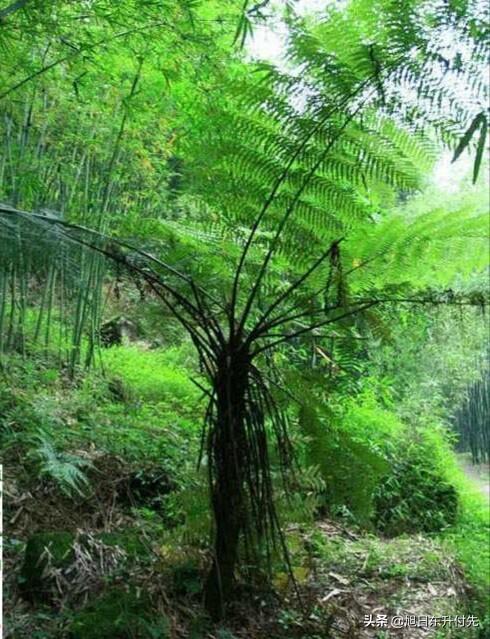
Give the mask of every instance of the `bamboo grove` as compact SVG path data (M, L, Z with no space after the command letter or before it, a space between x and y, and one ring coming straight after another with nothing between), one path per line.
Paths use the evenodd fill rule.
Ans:
M470 450L474 464L488 461L489 450L488 431L487 427L489 412L489 400L488 373L483 367L482 378L469 388L461 406L456 412L454 419L454 426L456 431L460 435L459 446L462 451Z

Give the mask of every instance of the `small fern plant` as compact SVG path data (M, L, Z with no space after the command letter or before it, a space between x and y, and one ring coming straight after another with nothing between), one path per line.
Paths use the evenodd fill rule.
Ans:
M35 463L40 477L53 481L62 493L69 497L85 495L90 485L86 471L93 466L90 461L74 454L57 450L47 433L40 429L31 437L32 448L28 455Z

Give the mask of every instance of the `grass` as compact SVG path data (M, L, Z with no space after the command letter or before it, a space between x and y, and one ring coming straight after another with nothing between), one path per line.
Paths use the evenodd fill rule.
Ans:
M179 348L169 348L165 350L143 350L135 346L117 346L104 350L103 355L104 368L113 376L121 378L124 384L128 386L136 397L144 401L173 403L177 405L190 404L194 405L201 393L190 379L191 371L184 365L188 363Z
M454 552L464 571L465 577L472 589L469 604L475 608L469 614L476 614L482 619L486 619L485 624L486 632L490 631L490 509L489 504L474 481L466 477L458 463L456 454L452 450L447 441L443 441L440 434L436 431L428 431L425 436L430 440L435 462L444 474L448 482L456 488L459 498L459 506L457 519L454 525L442 532L438 537L446 546L449 552Z
M87 448L111 455L118 455L137 466L143 464L158 464L165 460L179 471L179 475L186 472L188 462L193 464L196 458L203 412L202 393L190 380L192 363L185 347L165 350L146 350L132 346L104 349L106 377L96 370L87 373L81 381L72 382L52 366L51 359L24 360L19 356L8 356L9 377L0 379L0 409L5 419L5 426L2 432L4 444L32 447L32 439L40 433L60 452ZM114 379L119 382L114 393Z
M474 608L468 612L478 616L484 621L486 631L490 630L490 510L489 505L474 483L464 475L455 463L450 469L451 479L458 489L461 504L457 522L455 526L445 531L440 537L456 555L464 570L465 576L472 589L470 604Z
M399 578L403 579L407 578L416 581L425 582L445 580L449 577L448 568L450 561L441 542L421 535L403 536L387 540L373 535L362 535L356 540L346 540L341 537L334 537L319 544L319 555L323 563L329 566L331 570L354 575L358 578L373 578L386 579Z

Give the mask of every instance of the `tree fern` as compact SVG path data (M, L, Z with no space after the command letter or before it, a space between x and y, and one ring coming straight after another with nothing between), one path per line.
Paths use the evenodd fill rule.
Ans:
M46 244L41 257L49 262L61 247L75 266L82 255L95 255L142 280L194 343L203 375L196 381L207 399L200 460L206 455L215 528L214 557L205 588L206 607L212 616L221 617L231 591L240 540L258 557L264 545L269 559L275 547L285 545L274 502L274 480L268 440L274 438L282 471L291 463L292 451L287 412L277 396L272 352L285 356L311 338L318 338L319 355L338 368L354 370L340 349L328 348L332 328L355 339L356 318L365 319L382 305L395 303L482 304L464 292L451 297L436 278L427 278L424 289L415 283L415 273L406 274L405 252L408 246L419 269L438 267L426 249L432 242L438 260L445 245L458 250L457 232L476 235L475 245L481 245L481 223L471 215L454 222L435 214L408 224L387 215L401 191L414 191L421 183L421 170L430 166L430 142L422 137L430 129L446 141L453 141L458 130L464 131L470 105L453 99L437 77L430 32L419 27L435 19L438 32L452 20L464 39L470 19L463 6L434 12L432 3L382 2L386 19L379 26L367 15L367 2L353 2L346 13L330 13L325 32L338 34L334 49L306 25L292 21L291 57L301 70L293 75L261 68L252 82L247 65L234 64L227 81L192 110L193 130L180 142L189 192L204 201L213 224L190 214L181 227L164 228L159 238L121 239L122 226L100 225L100 198L93 203L83 225L52 214L35 213L2 204L0 214L5 239L21 241L22 259L29 259ZM183 252L221 225L229 268L220 288L212 271L216 260L202 278L200 259L187 260ZM417 113L411 115L400 103L402 82L412 89ZM475 64L479 64L481 32L473 38ZM480 268L480 254L470 255L468 263ZM379 261L380 280L371 279L375 261ZM452 120L448 127L440 125L449 107ZM22 283L13 284L13 294L22 296ZM302 103L293 99L307 88ZM98 182L99 193L105 193L104 183ZM422 121L430 105L428 124ZM179 265L167 259L179 255ZM479 101L480 85L473 83ZM52 450L43 454L52 461ZM366 39L370 32L376 46Z

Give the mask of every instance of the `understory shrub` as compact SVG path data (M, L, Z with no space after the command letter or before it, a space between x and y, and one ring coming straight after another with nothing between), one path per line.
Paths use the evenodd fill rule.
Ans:
M404 429L395 416L371 403L366 402L357 404L350 402L340 415L319 405L302 406L299 416L300 428L307 437L306 455L308 462L318 468L325 483L321 498L325 508L329 514L348 516L366 527L370 527L373 508L373 496L380 479L389 470L388 453L389 443Z
M107 592L101 597L88 604L82 611L76 614L69 628L69 639L133 639L168 639L170 635L170 623L167 617L161 613L157 615L152 609L148 597L133 590L127 591L115 588Z
M89 493L98 484L100 460L104 457L118 459L127 464L125 472L132 480L130 505L160 507L164 497L191 477L189 467L194 464L199 446L202 415L201 393L189 380L188 355L178 347L167 352L139 350L133 347L116 347L108 350L107 356L113 358L122 390L128 389L127 395L123 392L114 397L113 377L105 378L100 370L89 371L83 379L73 382L66 378L62 371L53 370L45 359L23 361L15 356L8 356L9 379L0 379L0 441L2 450L21 457L27 480L38 485L41 481L67 496L76 499Z
M456 520L458 505L458 499L456 489L420 455L409 458L393 458L389 472L382 478L374 493L374 511L373 520L378 531L389 536L396 536L404 533L437 532L453 524Z
M373 528L386 535L393 536L405 533L437 532L455 523L458 510L458 494L447 473L454 457L448 435L440 424L428 424L423 427L413 428L403 423L395 413L379 406L372 393L366 392L343 404L341 409L331 411L315 402L301 409L299 419L301 430L307 437L306 455L309 463L317 466L325 483L322 497L327 513L346 517L367 528Z
M406 429L404 435L391 445L388 454L390 470L381 480L374 494L375 513L373 519L376 528L384 534L391 536L406 533L441 531L455 523L458 515L459 500L453 474L456 463L449 432L439 423L429 423L424 426L414 429Z

